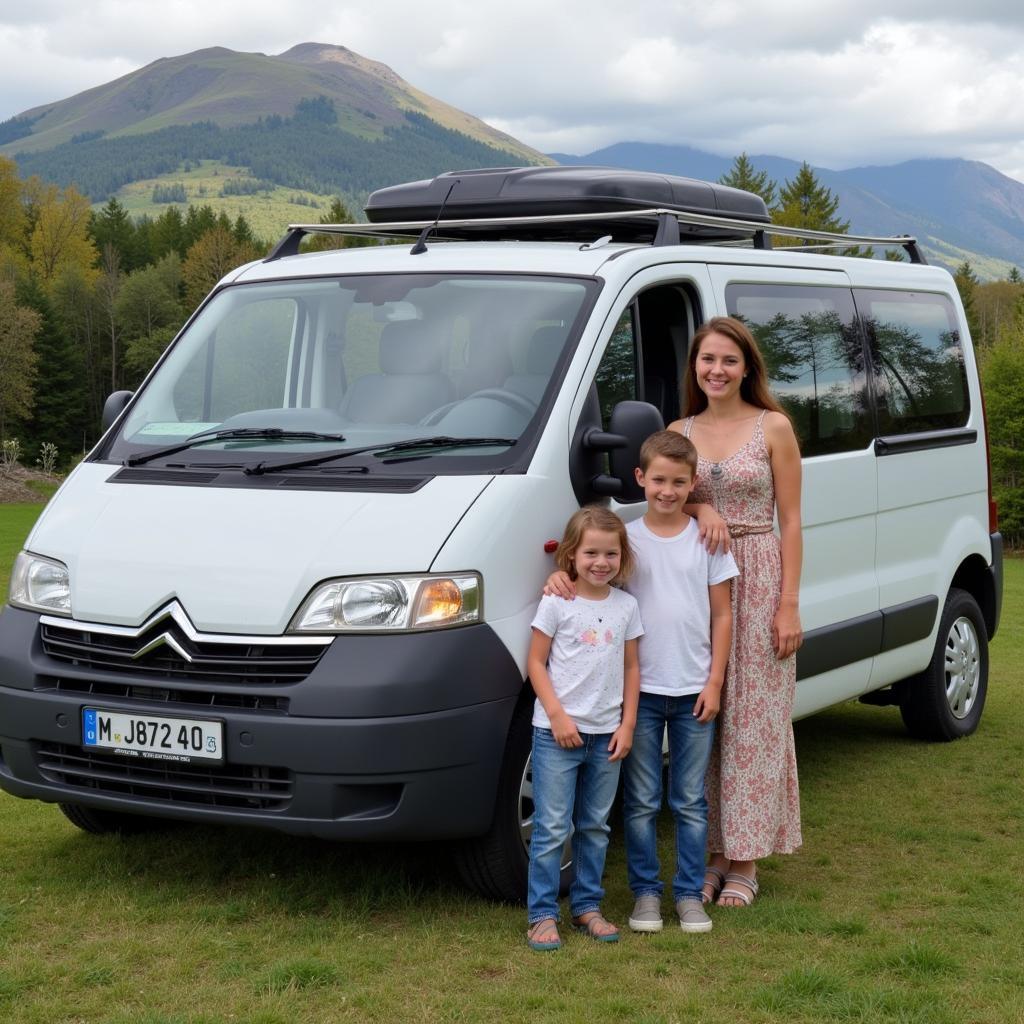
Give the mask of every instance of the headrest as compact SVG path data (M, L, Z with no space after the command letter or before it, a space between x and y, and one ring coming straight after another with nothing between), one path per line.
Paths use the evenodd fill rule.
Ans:
M442 351L435 334L422 320L405 320L387 323L381 332L379 346L379 363L381 371L386 374L429 374L440 373L442 366Z
M527 373L533 375L542 375L549 378L562 350L567 332L565 327L557 326L546 326L536 329L530 341L527 354Z
M491 334L482 334L469 338L465 354L465 367L491 373L497 381L513 374L513 365L505 341Z

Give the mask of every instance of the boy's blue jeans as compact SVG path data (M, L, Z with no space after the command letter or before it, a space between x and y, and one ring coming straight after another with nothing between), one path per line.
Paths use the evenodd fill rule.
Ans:
M532 766L534 811L528 879L528 917L530 924L546 918L559 919L558 902L562 849L574 825L572 844L575 878L569 890L570 911L574 918L599 908L604 891L601 885L609 834L608 818L616 793L621 763L609 761L608 745L612 734L581 734L583 746L571 749L560 748L549 729L533 729Z
M641 692L632 749L624 764L624 789L623 808L629 885L634 895L661 895L663 890L657 851L657 821L662 805L663 736L667 725L669 754L668 781L668 803L675 819L676 871L673 880L673 900L701 897L704 873L707 832L707 805L705 793L705 777L714 735L714 721L701 723L692 715L697 696L669 697Z

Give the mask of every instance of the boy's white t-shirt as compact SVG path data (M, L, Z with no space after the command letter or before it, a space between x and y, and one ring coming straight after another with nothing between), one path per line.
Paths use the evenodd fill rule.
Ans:
M693 518L679 534L672 537L659 537L639 518L627 524L627 532L636 560L636 568L624 588L637 598L645 629L644 637L639 646L641 691L666 696L685 696L699 693L706 684L711 665L711 626L709 586L737 577L739 572L732 554L710 554L700 538L698 525Z
M624 642L642 636L643 630L636 598L612 587L607 597L599 602L577 596L573 602L550 596L543 596L531 625L552 639L548 663L548 672L560 703L581 733L598 734L614 732L620 726L624 680ZM550 722L540 701L536 699L532 723L537 728L551 729Z

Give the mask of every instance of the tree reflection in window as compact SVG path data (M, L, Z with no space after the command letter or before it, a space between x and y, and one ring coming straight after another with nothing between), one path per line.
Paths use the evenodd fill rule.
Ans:
M772 392L791 416L805 456L845 451L866 447L872 436L864 352L849 291L842 289L735 284L727 287L726 296L730 313L745 321L755 336L765 360Z
M611 411L619 401L637 399L637 360L632 305L620 316L601 361L595 378L601 410L602 425L607 429L610 421Z
M917 293L896 293L857 290L855 298L867 331L872 355L881 434L898 434L963 426L970 414L963 349L953 307L946 296Z

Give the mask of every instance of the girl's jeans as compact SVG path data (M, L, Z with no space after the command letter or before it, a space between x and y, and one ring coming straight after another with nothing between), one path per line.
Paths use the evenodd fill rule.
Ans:
M661 895L663 888L657 851L657 821L662 805L663 739L667 725L669 756L668 781L668 803L675 820L676 868L673 884L674 901L686 898L701 899L707 835L707 805L705 793L705 776L714 737L714 722L700 723L692 714L697 695L669 697L641 692L632 749L624 764L624 785L623 808L629 885L634 895Z
M609 762L608 746L612 734L580 734L584 745L571 749L560 748L549 729L533 729L532 766L534 811L528 881L528 915L530 924L546 918L559 919L558 904L560 869L564 844L574 825L572 847L575 876L569 891L570 908L573 918L598 909L604 893L601 883L609 834L607 821L616 792L621 762Z

